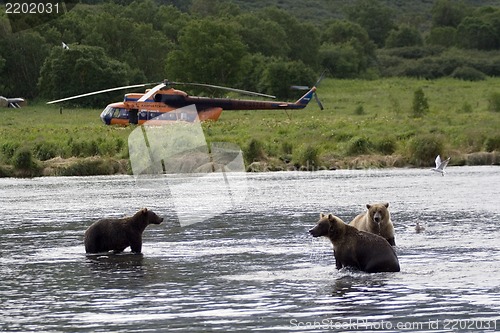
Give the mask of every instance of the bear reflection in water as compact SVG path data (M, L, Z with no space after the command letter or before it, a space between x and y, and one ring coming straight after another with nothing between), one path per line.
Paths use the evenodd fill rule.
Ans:
M331 214L327 215L321 214L317 225L308 232L314 237L319 237L324 236L329 238L333 245L334 249L334 255L336 262L336 268L349 267L355 268L369 273L382 272L399 272L400 268L398 259L394 250L387 240L379 235L359 230L354 227L347 224L341 219Z
M103 219L94 223L86 230L84 238L85 249L86 253L98 253L110 251L117 253L123 252L130 245L132 253L141 253L142 247L142 234L146 227L151 224L159 224L164 220L148 208L142 208L134 216L118 219Z

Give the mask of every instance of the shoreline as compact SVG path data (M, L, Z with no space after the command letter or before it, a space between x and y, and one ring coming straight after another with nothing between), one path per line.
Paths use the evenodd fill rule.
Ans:
M435 158L439 153L444 158L451 157L450 165L500 165L500 135L497 129L500 125L499 111L490 108L492 89L500 83L500 78L473 83L455 79L423 80L403 78L385 78L372 81L360 80L335 80L326 78L321 85L322 98L327 106L323 111L313 105L304 111L287 114L280 112L262 110L257 112L241 111L223 113L218 122L203 122L201 127L206 143L226 142L239 147L243 154L246 171L260 172L292 170L319 170L415 167L433 167ZM3 121L0 127L0 177L15 177L132 174L129 160L128 139L136 127L116 127L103 125L98 116L101 110L68 108L60 115L54 106L32 104L22 109L0 109ZM422 86L430 105L429 112L419 118L412 115L412 91ZM364 112L356 112L361 106ZM160 140L170 140L166 136Z
M10 165L0 165L0 178L28 178L39 177L74 176L132 175L128 159L95 156L91 157L72 157L64 159L59 156L45 161L36 161L31 169L16 169ZM275 158L271 158L251 163L246 168L246 172L306 171L339 170L346 169L355 170L393 168L411 168L430 167L434 165L413 165L400 155L360 155L355 157L332 158L322 165L318 166L312 165L298 165ZM461 153L452 155L450 166L500 165L500 151L487 152Z

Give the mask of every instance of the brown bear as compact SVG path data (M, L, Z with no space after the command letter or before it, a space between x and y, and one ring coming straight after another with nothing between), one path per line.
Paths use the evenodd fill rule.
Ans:
M142 208L134 216L117 219L102 219L94 223L86 230L84 238L85 249L86 253L96 253L112 251L115 253L123 252L129 245L133 253L141 253L142 245L142 233L149 224L159 224L164 220L148 208Z
M314 237L327 236L333 244L334 250L334 255L337 269L344 267L352 267L369 273L382 272L400 272L399 262L393 247L383 237L367 232L359 230L347 224L339 218L331 214L327 215L321 214L317 225L308 232Z
M370 232L379 235L383 237L388 241L390 245L395 246L394 226L391 220L389 210L388 212L389 203L378 203L376 204L367 204L366 206L368 210L364 213L360 214L353 219L349 224L357 228L358 230Z

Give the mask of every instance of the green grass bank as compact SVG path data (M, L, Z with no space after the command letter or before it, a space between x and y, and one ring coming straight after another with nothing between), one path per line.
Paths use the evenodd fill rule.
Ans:
M454 79L422 80L403 78L390 78L370 81L325 79L317 90L325 109L321 111L313 100L304 111L224 111L219 121L202 123L207 142L231 142L239 145L244 152L245 162L249 171L301 170L384 167L430 167L436 155L451 156L451 165L500 164L500 77L473 82ZM0 176L83 175L129 173L127 137L134 128L105 126L98 118L101 110L66 108L35 103L21 109L0 109Z

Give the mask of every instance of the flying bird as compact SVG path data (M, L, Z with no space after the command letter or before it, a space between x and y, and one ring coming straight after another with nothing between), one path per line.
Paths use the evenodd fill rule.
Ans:
M449 162L451 158L452 157L448 157L446 160L442 161L440 155L437 155L436 159L435 160L436 167L431 169L433 171L438 172L442 174L443 177L445 173L445 171L444 170Z
M62 43L62 48L66 50L69 50L69 46L63 42Z

